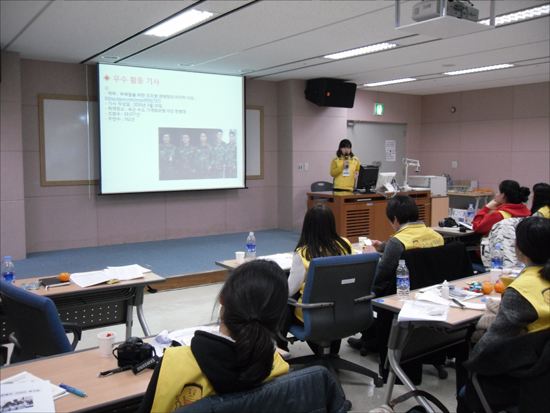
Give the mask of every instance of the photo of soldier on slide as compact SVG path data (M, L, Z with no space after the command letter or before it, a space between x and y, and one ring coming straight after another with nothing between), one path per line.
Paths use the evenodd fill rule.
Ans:
M204 179L236 177L236 153L235 130L229 130L229 142L224 141L224 131L220 129L200 128L159 128L159 180L175 180Z

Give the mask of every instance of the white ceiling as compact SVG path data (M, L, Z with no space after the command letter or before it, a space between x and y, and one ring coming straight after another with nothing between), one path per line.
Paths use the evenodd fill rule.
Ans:
M289 79L337 78L361 84L407 77L418 78L416 82L374 88L370 90L423 95L550 81L550 29L548 16L529 21L489 29L477 33L453 36L453 26L480 28L479 24L453 18L432 36L412 33L428 24L422 23L411 29L402 27L412 24L412 6L420 0L401 3L401 28L396 30L395 0L307 0L303 1L249 0L171 0L167 1L121 0L0 0L0 35L1 49L20 53L20 58L86 64L102 62L126 65L246 76L269 81L277 81ZM166 41L140 34L146 29L188 7L217 12L217 18ZM338 61L322 58L327 54L383 42L394 41L399 47L386 51ZM496 16L536 5L548 4L547 0L497 0ZM514 68L461 76L444 76L442 72L497 64L514 63ZM479 11L480 19L489 17L489 0L471 0ZM119 56L115 61L102 56Z

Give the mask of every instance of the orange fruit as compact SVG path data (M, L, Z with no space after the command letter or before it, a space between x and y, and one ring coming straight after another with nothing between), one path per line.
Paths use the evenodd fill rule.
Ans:
M58 278L59 278L59 280L64 282L69 281L70 277L70 274L68 273L61 273Z
M499 293L502 293L505 289L506 288L502 282L496 282L494 286L494 290Z
M485 294L490 294L493 290L493 285L490 283L487 282L482 284L482 292Z

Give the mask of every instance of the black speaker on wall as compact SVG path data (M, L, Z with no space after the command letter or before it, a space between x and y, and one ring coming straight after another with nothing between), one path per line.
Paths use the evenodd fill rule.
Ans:
M336 79L320 78L308 80L305 92L306 101L307 100L319 106L352 108L354 106L354 102L357 84L343 81Z

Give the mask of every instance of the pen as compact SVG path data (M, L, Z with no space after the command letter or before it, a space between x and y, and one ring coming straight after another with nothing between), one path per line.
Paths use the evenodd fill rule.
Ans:
M62 383L60 383L59 386L60 387L71 393L75 394L81 397L87 397L87 394L83 391L77 389Z
M129 365L125 366L110 370L102 372L101 371L98 375L100 378L109 376L113 374L129 370L132 368L132 365Z
M456 304L463 309L467 308L465 306L465 305L460 302L456 299L455 298L451 298L452 301Z

